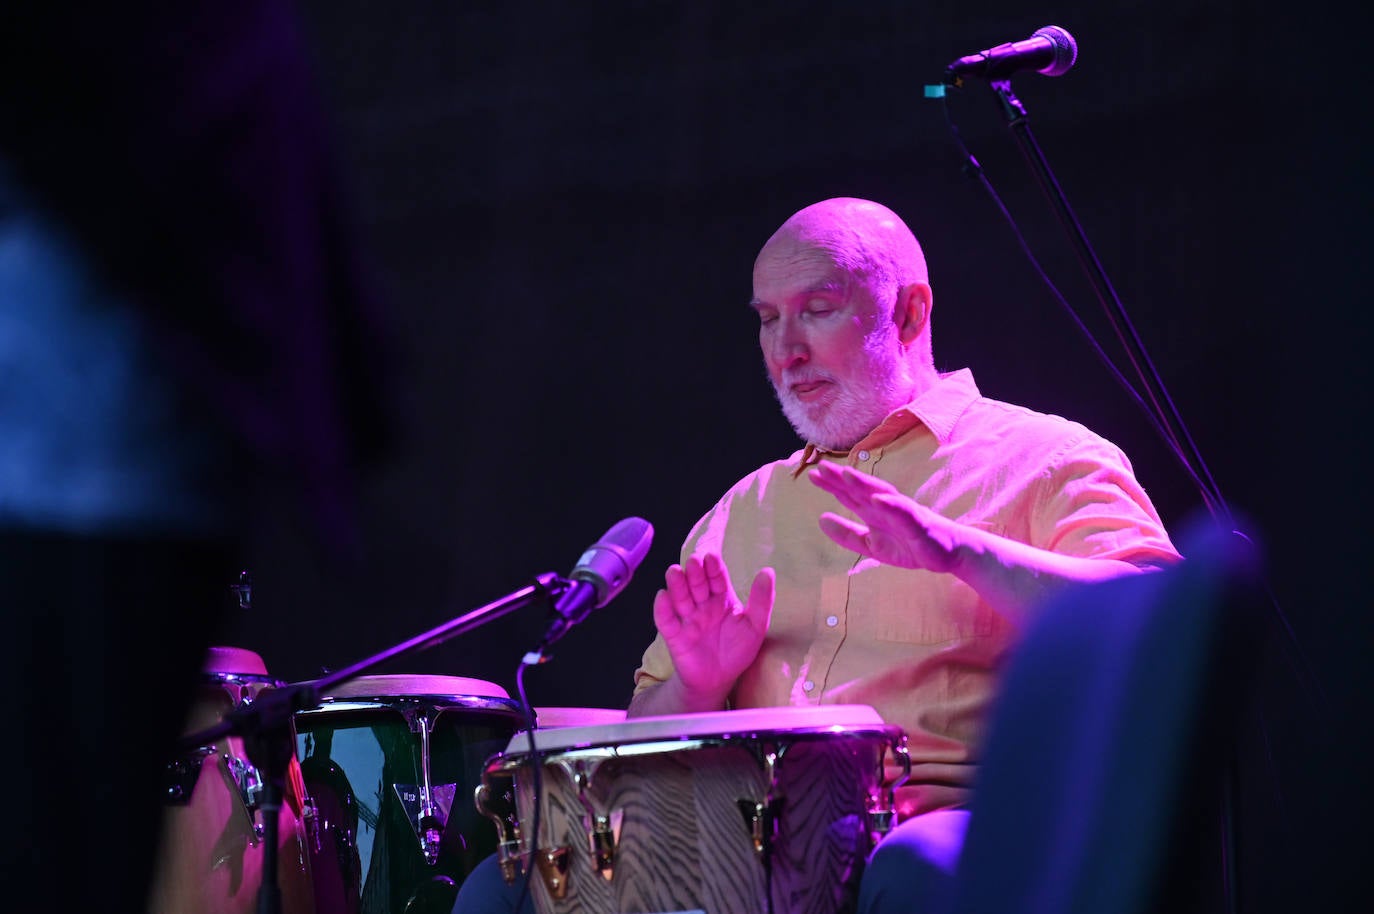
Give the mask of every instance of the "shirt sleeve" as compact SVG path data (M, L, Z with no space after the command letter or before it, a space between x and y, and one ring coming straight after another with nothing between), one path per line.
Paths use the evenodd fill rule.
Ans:
M648 688L660 684L670 678L674 671L671 658L661 635L657 635L644 652L640 665L634 673L634 685L633 694L637 695Z
M1134 474L1128 458L1117 446L1091 433L1077 439L1058 456L1042 479L1033 513L1032 530L1034 544L1054 552L1068 555L1125 561L1141 567L1159 567L1178 561L1181 557L1168 536L1158 512Z

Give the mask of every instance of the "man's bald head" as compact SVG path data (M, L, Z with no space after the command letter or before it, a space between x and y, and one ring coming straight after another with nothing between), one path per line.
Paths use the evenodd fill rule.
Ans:
M899 289L912 283L928 283L928 272L923 250L911 230L897 214L882 204L858 198L838 197L824 200L805 207L788 218L760 250L760 258L767 253L810 248L824 252L855 278L867 282L874 290L888 288L894 297Z

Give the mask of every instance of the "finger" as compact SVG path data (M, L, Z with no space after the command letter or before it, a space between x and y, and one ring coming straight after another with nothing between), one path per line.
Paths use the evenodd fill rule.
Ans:
M827 462L823 462L813 466L806 476L814 485L832 494L837 494L846 489L846 483L842 469Z
M882 481L850 469L826 466L818 472L813 471L810 477L815 485L835 497L842 506L858 514L865 509L874 495L887 490L880 485Z
M831 513L827 513L821 516L819 523L821 530L833 541L842 547L871 558L868 542L869 527Z
M766 631L770 621L775 599L776 590L775 573L771 567L763 567L756 575L751 585L748 601L743 610L757 631Z
M672 601L674 609L680 614L688 612L694 604L682 565L674 564L665 572L665 587Z
M654 623L664 638L670 638L677 634L682 628L682 621L678 618L677 610L673 608L673 599L666 590L660 589L654 596Z
M826 465L827 474L824 478L833 488L853 498L867 500L879 494L899 494L898 489L888 481L847 466L837 465Z
M921 514L921 506L912 499L899 493L874 495L873 500L874 509L871 516L864 518L870 522L870 527L877 526L894 534L904 536L921 535L927 532L928 526Z
M697 555L691 555L684 566L685 578L693 600L699 604L704 603L710 598L711 590L707 577L702 558Z
M722 557L716 553L709 553L704 556L703 566L710 594L714 596L721 596L730 593L731 586L726 568Z

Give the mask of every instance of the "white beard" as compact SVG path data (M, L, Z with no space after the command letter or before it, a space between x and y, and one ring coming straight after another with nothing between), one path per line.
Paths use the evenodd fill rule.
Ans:
M774 391L784 414L798 435L806 441L831 450L844 450L853 446L881 423L888 414L909 400L910 380L897 345L895 328L885 327L865 340L863 362L855 376L841 381L831 374L802 366L792 371L785 370L780 384L774 384ZM834 396L825 403L807 403L797 398L790 388L794 383L821 380L832 382L837 387Z

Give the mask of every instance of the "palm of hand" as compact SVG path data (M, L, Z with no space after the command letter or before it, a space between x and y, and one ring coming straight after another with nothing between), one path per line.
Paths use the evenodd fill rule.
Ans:
M770 569L761 570L752 587L748 604L740 603L719 556L709 554L703 558L691 557L682 565L671 567L665 577L666 588L659 591L654 604L654 619L672 658L677 676L688 690L705 694L724 693L755 658L766 633L773 602L773 577Z
M732 683L754 658L761 644L763 632L756 630L737 599L713 599L709 605L698 607L698 613L682 624L671 637L665 632L665 639L677 670L685 685L711 687L727 682Z

